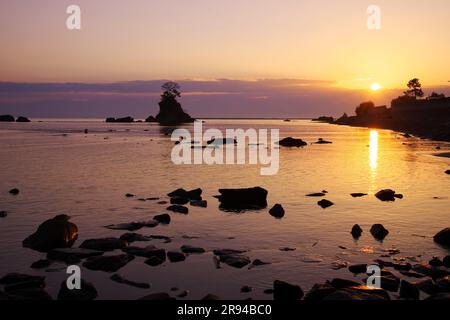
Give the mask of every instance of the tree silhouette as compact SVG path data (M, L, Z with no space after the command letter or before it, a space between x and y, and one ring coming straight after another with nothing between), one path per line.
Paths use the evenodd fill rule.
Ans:
M170 81L165 83L162 86L163 94L161 95L161 99L164 100L176 100L176 98L181 96L180 88L179 84L175 82Z
M416 99L418 98L416 97L423 97L424 95L424 93L421 88L421 84L418 78L413 78L415 79L411 79L408 83L407 86L409 90L405 91L404 93L406 96L413 97Z

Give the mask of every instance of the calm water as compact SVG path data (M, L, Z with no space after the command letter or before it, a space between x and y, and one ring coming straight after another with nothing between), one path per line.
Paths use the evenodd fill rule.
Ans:
M280 149L280 172L274 176L260 176L259 166L174 166L170 158L173 143L158 126L146 124L107 124L100 121L51 121L27 123L0 123L0 209L8 212L8 217L0 220L0 275L13 271L46 275L48 292L55 297L65 276L64 265L52 264L50 272L30 270L30 264L46 255L21 247L21 241L36 229L41 222L63 212L70 215L79 228L78 246L85 239L121 235L126 231L114 231L101 227L110 224L152 219L155 214L164 213L167 206L153 201L141 202L137 198L158 197L167 201L166 194L180 187L187 189L201 187L209 208L190 207L188 216L171 213L172 224L151 229L141 229L138 233L171 236L173 241L167 244L157 240L133 244L141 247L151 244L168 249L177 249L184 244L201 246L208 250L219 248L246 249L251 259L270 261L270 265L250 269L236 269L223 265L221 269L215 269L212 252L189 256L185 262L164 264L156 268L144 264L144 258L137 258L118 272L130 280L152 283L151 289L143 290L115 283L109 279L110 274L82 269L82 276L96 286L102 299L135 299L152 292L169 291L173 287L189 290L188 299L198 299L211 292L227 299L255 298L268 299L263 290L271 287L273 280L278 279L298 284L306 291L314 284L335 277L354 278L346 269L332 271L331 264L338 259L352 263L371 262L393 246L401 251L397 258L426 261L433 256L448 255L449 251L433 243L432 236L444 227L448 227L450 218L449 177L443 173L450 168L450 159L432 156L438 144L444 153L450 150L449 144L406 138L390 131L361 129L300 121L289 122L256 120L206 120L204 128L279 128L281 137L294 136L309 142L317 141L319 137L333 141L333 145L309 145L302 149ZM267 189L269 206L280 202L287 212L284 219L276 220L265 210L237 214L220 211L215 196L220 188L254 187L258 185ZM374 197L375 192L390 187L406 197L393 203L383 203ZM373 223L383 223L391 232L382 243L374 240L368 231ZM337 205L324 210L316 204L319 199L304 197L310 192L329 191L327 198ZM349 232L356 222L365 230L359 241L354 241ZM20 196L12 197L7 191L15 186L21 190ZM247 294L239 293L243 285L253 286L254 292ZM355 192L369 193L368 197L353 199L349 194ZM296 252L281 252L279 247L296 247ZM123 197L128 192L138 195L133 200ZM183 235L197 238L186 240ZM82 133L86 127L90 134Z

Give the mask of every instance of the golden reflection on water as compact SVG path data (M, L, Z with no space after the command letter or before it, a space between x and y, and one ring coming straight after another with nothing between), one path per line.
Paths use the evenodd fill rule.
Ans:
M369 150L370 148L369 155L369 161L370 167L373 173L376 173L376 171L378 164L378 142L379 136L378 131L374 130L370 130L370 139Z

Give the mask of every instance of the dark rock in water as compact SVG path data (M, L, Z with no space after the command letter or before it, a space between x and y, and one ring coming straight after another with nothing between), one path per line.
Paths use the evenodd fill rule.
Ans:
M115 122L115 118L111 117L107 117L109 118L106 118L105 122L108 123L114 123Z
M442 293L434 295L433 295L425 299L427 301L450 301L450 293Z
M31 122L27 117L19 116L16 120L16 122L26 123Z
M240 254L230 254L226 255L219 255L219 258L220 262L224 263L232 267L237 268L242 268L250 263L251 261L249 258Z
M394 262L393 265L394 269L399 270L401 270L408 271L412 269L412 265L410 263L404 262Z
M153 220L158 221L160 223L165 224L169 224L171 222L171 218L170 215L166 214L160 214L162 215L157 215L153 217Z
M394 190L388 189L384 189L386 190L382 190L376 193L375 195L379 200L384 201L395 201L395 194L396 194Z
M38 288L30 287L32 288L28 288L20 289L8 292L4 294L6 300L17 301L25 301L23 300L32 301L48 301L52 300L52 297L42 288ZM1 293L0 291L0 301L1 299Z
M274 300L300 300L303 296L304 295L303 291L300 286L296 285L293 285L283 281L277 280L275 280L273 284L274 293Z
M296 250L296 248L286 247L282 247L278 249L281 251L287 252L294 251Z
M132 281L129 280L122 277L122 276L118 274L114 274L109 278L113 281L118 283L127 285L138 288L145 289L149 289L150 287L151 286L147 283L140 283Z
M195 253L196 254L200 254L205 252L205 249L199 247L195 247L187 245L183 245L181 248L182 253L191 254Z
M201 200L202 191L203 190L199 188L188 191L185 190L181 188L180 188L166 195L171 198L177 198L175 197L181 198L185 198L191 200Z
M220 200L220 207L223 209L235 210L256 209L262 209L267 207L267 199L268 191L260 187L253 187L255 188L233 189L219 189L220 196L216 197Z
M305 196L310 197L322 197L326 195L326 193L321 192L319 193L314 193L308 194Z
M370 231L373 237L378 240L381 241L389 234L389 231L381 224L375 224L371 227Z
M429 279L418 282L412 284L417 289L426 293L430 295L436 294L440 292L440 288L430 279Z
M121 236L120 235L120 239L127 242L127 243L140 242L147 242L151 240L152 239L148 237L137 233L126 233Z
M354 198L357 198L366 196L369 194L363 193L353 193L350 195Z
M9 193L12 195L18 195L20 192L20 190L16 188L12 188L14 189L9 190Z
M422 278L426 276L424 275L416 272L410 271L400 270L399 273L407 277L414 278Z
M357 265L352 265L348 267L349 271L355 274L364 273L368 272L367 271L367 264L355 264Z
M115 272L121 268L134 259L134 256L126 254L119 254L121 255L105 256L101 256L91 257L86 260L83 264L83 266L90 270L99 271L111 272Z
M450 278L449 276L445 276L447 277L441 278L436 280L436 283L440 290L440 291L445 292L450 292Z
M400 284L400 279L391 273L389 271L387 275L383 275L380 277L379 278L381 286L382 289L393 292L397 292L399 288ZM368 280L364 281L367 282L367 281Z
M165 244L166 243L170 243L172 240L170 237L161 235L150 235L149 238L159 240L163 240Z
M177 297L179 298L183 298L187 296L188 296L189 292L188 290L184 290L178 294Z
M72 301L88 301L96 299L98 295L97 291L94 285L81 279L81 289L76 289L72 290L68 289L66 281L63 281L61 284L57 299L59 300Z
M190 200L186 198L176 197L172 198L170 200L171 205L172 204L184 205L188 203L189 203Z
M68 264L77 263L82 259L90 257L102 255L103 251L94 250L90 249L78 248L58 248L50 250L47 254L47 259L61 261L68 263Z
M6 211L0 211L0 218L6 218L8 214L7 213Z
M201 207L206 208L207 206L207 201L205 200L191 200L190 203L191 206L197 207Z
M18 273L10 273L0 278L0 285L5 286L5 291L7 291L6 288L8 287L11 289L17 288L36 287L42 288L45 287L45 277L41 276L37 276Z
M162 292L158 293L156 293L150 294L138 299L139 300L159 301L170 300L174 300L169 294Z
M111 117L106 118L106 122L109 123L130 123L134 122L134 118L127 116L129 117L117 118L118 119Z
M15 120L15 118L13 116L9 115L0 115L0 122L14 122Z
M444 172L448 175L450 175L450 170L446 170L446 172Z
M317 142L313 143L316 144L332 144L332 143L331 141L327 141L321 138L319 138Z
M284 217L285 213L285 211L281 204L275 204L269 211L270 215L276 218L280 219Z
M230 144L236 144L239 142L235 139L229 138L216 139L214 138L208 141L207 142L208 145L214 145L216 146Z
M177 125L185 123L191 123L195 121L195 120L183 110L180 104L175 97L164 97L159 103L160 110L158 115L156 116L156 120L162 125L166 126L170 126Z
M207 294L206 296L201 299L201 300L210 301L220 300L220 297L216 296L218 295L211 294Z
M400 290L400 297L406 299L420 300L419 299L420 295L419 291L414 285L407 281L403 280L401 281Z
M443 266L443 262L437 257L433 257L429 262L429 265L436 267Z
M290 137L288 137L283 139L278 142L279 145L285 147L298 147L296 148L302 147L307 145L307 143L301 139L297 139Z
M449 246L450 248L450 228L446 228L437 233L433 238L436 243L446 246Z
M129 247L122 249L125 252L132 255L136 256L149 258L156 257L163 261L167 260L166 259L166 253L165 249L159 249L152 245L151 245L144 248L138 247Z
M168 251L167 254L167 256L170 262L181 262L185 260L186 260L186 255L180 252L172 251Z
M412 265L412 270L416 272L425 276L430 276L430 278L433 274L433 270L429 265L421 264L417 264L413 266Z
M59 215L51 219L46 221L39 226L36 232L25 239L22 243L24 247L43 252L56 248L66 248L71 247L78 237L78 230L77 226L69 221L70 217L66 215Z
M444 257L443 261L443 265L448 268L450 268L450 255L449 255L445 257Z
M220 249L216 250L213 250L214 255L220 256L225 255L236 255L241 254L246 252L245 250L227 249Z
M337 289L332 286L329 284L315 284L307 294L305 295L304 300L307 301L319 301L323 300L323 299L336 291Z
M352 228L351 233L353 237L353 238L357 239L361 236L363 231L361 227L357 224L355 224Z
M271 264L269 262L265 262L259 259L255 259L254 261L253 259L252 266L256 266L254 267L259 266Z
M253 291L253 288L250 286L243 286L240 291L242 292L240 293L249 293Z
M162 264L166 260L163 260L157 257L158 256L155 256L151 257L145 261L146 264L154 267Z
M125 241L117 238L101 238L97 239L93 239L85 240L80 246L80 248L87 249L102 251L112 251L118 249L122 249L126 248L129 244Z
M357 286L338 290L325 297L324 300L329 301L340 301L345 300L352 301L356 300L371 301L377 301L390 300L389 294L385 290L379 289L370 288L366 286Z
M148 123L152 123L157 122L156 118L152 116L150 116L146 118L145 121L146 122Z
M188 214L189 210L187 207L180 205L173 205L168 207L167 206L166 210L178 213L184 214Z
M118 230L135 231L140 229L144 227L144 223L136 222L132 222L130 223L124 223L120 224L112 225L105 226L105 228L113 230Z
M135 197L135 195L130 193L127 193L125 196L125 197L130 198Z
M395 194L394 197L398 199L403 199L404 198L403 194Z
M360 283L350 280L338 278L334 278L331 282L328 283L332 286L337 289L347 288L360 285Z
M334 203L328 200L324 199L323 199L321 200L320 200L317 204L324 209L325 209L334 205Z
M52 262L46 259L40 259L42 260L35 261L35 262L31 264L30 268L35 269L43 269L49 267L51 263Z

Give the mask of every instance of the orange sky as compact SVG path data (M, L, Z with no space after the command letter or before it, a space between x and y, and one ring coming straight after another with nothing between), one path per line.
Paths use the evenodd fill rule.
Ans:
M142 79L277 79L288 78L331 81L331 86L350 88L369 88L371 83L378 82L384 88L402 88L410 78L417 77L430 86L448 85L450 78L450 30L450 0L419 1L415 0L379 0L375 1L347 0L340 1L258 0L231 1L225 0L171 0L134 0L130 1L108 0L91 1L81 0L75 1L82 8L82 31L70 31L65 27L66 7L74 1L51 1L0 0L0 81L31 82L106 82ZM377 32L366 28L367 15L366 10L369 4L379 4L382 14L382 29Z

